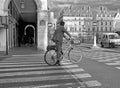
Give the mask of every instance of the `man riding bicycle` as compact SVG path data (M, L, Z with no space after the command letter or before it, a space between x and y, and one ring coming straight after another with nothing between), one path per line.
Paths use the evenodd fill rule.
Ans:
M62 48L63 37L65 37L64 34L65 32L71 39L71 34L64 28L65 22L61 21L57 27L53 35L53 39L52 37L53 42L55 42L57 50L57 64L60 65L60 59Z

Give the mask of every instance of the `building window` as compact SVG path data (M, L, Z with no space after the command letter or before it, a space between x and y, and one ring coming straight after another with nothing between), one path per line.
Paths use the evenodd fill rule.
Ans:
M105 29L107 32L107 27Z
M99 27L97 27L97 31L99 31Z
M103 22L101 22L101 25L103 25Z
M107 21L106 24L107 26Z
M79 22L79 25L81 25L81 22Z
M103 31L103 27L101 27L101 31Z
M95 31L95 27L92 27L92 31L94 32Z
M74 30L75 32L76 30L76 26Z
M23 10L25 7L25 0L20 0L20 6Z
M110 26L112 24L110 21Z
M110 31L112 31L112 28L110 26Z
M79 28L79 31L81 31L81 28Z

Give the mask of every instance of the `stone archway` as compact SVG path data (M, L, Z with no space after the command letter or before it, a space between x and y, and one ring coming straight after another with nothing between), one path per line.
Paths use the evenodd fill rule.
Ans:
M47 28L48 21L48 17L47 4L47 0L34 0L36 4L37 8L36 13L37 11L37 28L36 26L37 30L37 41L36 39L37 43L37 47L38 51L39 49L46 50L46 48L48 44L48 40L47 36L48 32L47 34L48 26ZM4 0L3 3L4 3L3 6L3 11L4 15L7 15L8 17L8 6L11 0ZM45 21L44 25L40 25L41 20L45 20Z

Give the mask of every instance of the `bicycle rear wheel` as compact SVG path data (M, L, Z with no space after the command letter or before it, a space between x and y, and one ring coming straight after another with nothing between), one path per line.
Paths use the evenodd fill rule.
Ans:
M57 61L57 52L53 49L51 50L46 51L46 53L44 55L44 60L48 65L52 66L56 65Z
M82 59L82 51L81 50L77 50L73 48L72 47L68 53L68 59L73 63L77 63L81 61Z

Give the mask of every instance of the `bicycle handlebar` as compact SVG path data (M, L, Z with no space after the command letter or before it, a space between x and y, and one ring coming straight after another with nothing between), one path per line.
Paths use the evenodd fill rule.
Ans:
M81 41L79 39L78 42L75 42L75 39L71 38L70 38L66 40L68 40L68 42L67 43L75 45L77 45L81 44Z

